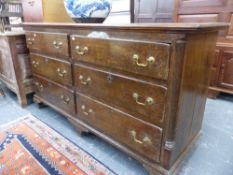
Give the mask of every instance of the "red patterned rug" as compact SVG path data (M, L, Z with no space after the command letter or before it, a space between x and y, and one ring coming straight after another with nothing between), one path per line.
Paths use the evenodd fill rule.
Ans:
M63 136L47 125L31 115L27 115L26 117L21 118L6 125L0 127L0 174L3 175L73 175L111 175L115 173L95 159L89 154L72 142Z

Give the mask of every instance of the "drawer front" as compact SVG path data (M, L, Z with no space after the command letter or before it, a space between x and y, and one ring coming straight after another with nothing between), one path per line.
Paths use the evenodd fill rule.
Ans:
M31 59L31 64L33 73L44 76L52 80L65 85L69 85L72 86L72 80L71 67L71 63L68 62L46 57L33 54L30 55Z
M159 162L162 134L162 129L158 127L154 127L131 117L128 115L120 112L107 106L102 103L100 103L80 94L77 94L77 114L78 118L93 127L117 141L122 144L133 150L150 159Z
M74 67L75 81L75 86L78 91L91 97L123 111L137 117L154 124L162 123L163 119L165 107L166 93L166 88L158 85L151 84L117 74L106 72L85 66L77 64L76 63Z
M40 33L26 32L27 45L29 49L34 50L32 51L37 51L41 53L47 54L61 58L68 59L69 55L68 48L68 38L67 34L56 34L44 33Z
M169 65L170 49L170 45L162 43L150 43L130 41L100 39L88 38L73 36L71 38L71 47L72 57L76 60L85 61L83 62L92 63L100 66L104 66L110 68L114 68L123 71L130 72L160 79L165 80L168 78Z
M42 98L46 101L69 114L74 115L75 115L75 109L74 96L74 92L56 84L36 76L34 78L34 83L36 94Z

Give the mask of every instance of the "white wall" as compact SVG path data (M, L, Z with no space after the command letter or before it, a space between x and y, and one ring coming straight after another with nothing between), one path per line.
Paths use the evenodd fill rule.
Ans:
M111 12L109 16L105 21L104 23L106 24L110 24L114 23L114 24L118 23L116 24L121 24L130 23L130 0L112 0L112 8Z

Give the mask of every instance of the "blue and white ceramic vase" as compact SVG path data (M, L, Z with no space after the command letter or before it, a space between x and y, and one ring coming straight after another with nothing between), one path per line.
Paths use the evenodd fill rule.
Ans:
M109 14L111 10L112 3L111 0L64 0L64 3L66 10L71 18L76 22L87 23L102 23L106 19Z

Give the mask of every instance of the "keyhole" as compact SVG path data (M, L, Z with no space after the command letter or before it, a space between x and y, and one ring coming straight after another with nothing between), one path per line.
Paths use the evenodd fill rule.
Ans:
M112 75L110 73L107 77L107 80L109 84L111 84L113 79Z

